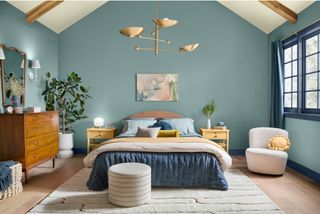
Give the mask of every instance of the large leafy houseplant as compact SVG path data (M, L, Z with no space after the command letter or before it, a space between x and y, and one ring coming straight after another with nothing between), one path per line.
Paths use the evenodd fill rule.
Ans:
M84 114L84 110L85 104L86 99L91 98L89 94L89 88L82 85L82 81L78 74L73 72L68 75L66 79L64 80L57 78L52 78L50 73L47 73L47 77L45 86L45 90L41 93L44 97L46 104L46 111L54 110L59 112L60 121L61 125L60 128L63 135L71 131L71 124L78 120L82 119L87 118Z
M215 110L215 106L214 99L212 99L212 100L209 104L205 105L202 109L202 111L207 118L207 128L210 129L211 127L211 121L210 119Z

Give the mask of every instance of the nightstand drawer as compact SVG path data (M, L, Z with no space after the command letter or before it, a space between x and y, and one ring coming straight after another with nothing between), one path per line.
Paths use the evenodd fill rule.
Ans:
M107 139L112 138L114 137L114 133L110 131L88 131L88 132L87 138L100 139Z
M202 133L204 138L211 139L226 139L227 137L227 133L223 132L225 133L221 132L217 132L211 131L213 132L209 131L211 132L206 132Z

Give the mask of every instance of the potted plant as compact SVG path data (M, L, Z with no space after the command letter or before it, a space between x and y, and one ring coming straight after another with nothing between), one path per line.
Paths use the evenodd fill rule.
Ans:
M87 118L84 114L84 108L86 99L91 98L88 93L89 89L81 84L82 82L80 78L77 73L73 72L69 74L65 80L62 80L58 78L51 78L51 74L47 72L47 77L45 87L45 89L42 93L46 102L46 111L54 110L59 112L60 123L59 146L59 152L58 157L65 158L72 157L73 153L72 149L73 147L73 132L71 128L71 124L81 119Z
M211 121L210 119L215 110L215 104L213 99L212 98L212 102L206 105L202 108L202 111L207 118L207 129L211 129Z

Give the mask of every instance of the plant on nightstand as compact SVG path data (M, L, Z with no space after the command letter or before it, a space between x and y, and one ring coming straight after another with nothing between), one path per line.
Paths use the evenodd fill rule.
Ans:
M58 157L65 158L72 157L73 153L72 149L73 147L73 133L71 128L71 124L81 119L87 118L84 114L84 108L86 99L91 98L88 93L89 89L80 84L83 82L76 72L71 72L67 77L67 79L63 80L56 78L52 78L50 73L47 73L47 76L45 89L42 93L46 102L46 111L52 111L54 110L59 112L60 122L59 146L59 152Z
M202 108L202 111L207 118L207 129L211 129L211 121L210 119L215 110L215 106L214 99L212 99L212 102L206 105Z

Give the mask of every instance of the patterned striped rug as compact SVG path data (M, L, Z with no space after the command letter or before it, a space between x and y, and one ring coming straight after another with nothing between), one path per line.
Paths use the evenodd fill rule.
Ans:
M90 173L90 169L84 168L54 191L46 198L32 209L28 213L77 213L81 214L90 213L147 213L203 213L226 214L233 214L237 213L244 214L267 214L284 213L246 176L239 169L231 169L225 173L229 184L229 191L222 191L206 189L163 188L152 188L152 199L146 204L141 206L129 208L123 208L115 206L109 203L107 197L107 191L91 191L87 189L85 184Z

